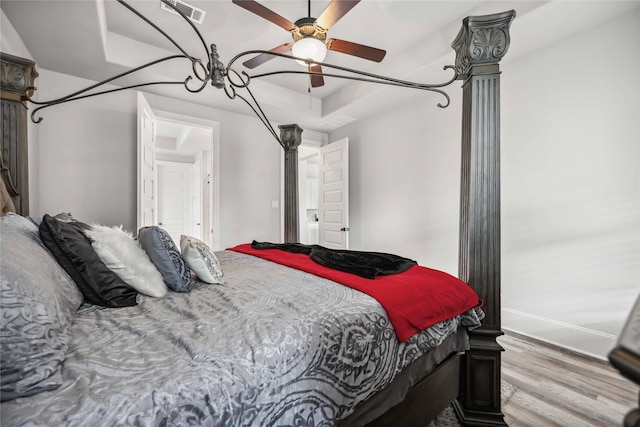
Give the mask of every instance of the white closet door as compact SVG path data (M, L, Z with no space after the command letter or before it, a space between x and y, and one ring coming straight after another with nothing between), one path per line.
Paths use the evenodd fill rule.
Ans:
M349 249L349 197L348 192L349 188L348 157L348 137L325 146L320 149L319 192L319 244L334 249Z
M192 203L191 194L192 166L185 164L160 162L158 166L158 225L166 231L172 238L178 247L180 243L180 234L191 235L192 231Z

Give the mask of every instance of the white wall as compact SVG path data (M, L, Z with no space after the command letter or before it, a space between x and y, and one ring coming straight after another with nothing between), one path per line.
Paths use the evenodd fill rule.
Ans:
M106 224L123 224L127 230L135 231L136 217L136 99L134 90L60 105L41 111L43 121L37 125L37 133L30 134L31 145L35 147L30 153L30 169L38 172L36 178L31 180L32 198L31 215L38 216L48 213L70 212L82 221ZM219 121L221 125L220 220L221 228L220 247L224 248L253 240L280 241L280 210L271 207L271 201L280 199L280 164L281 148L256 119L147 93L151 106L155 109ZM92 84L87 81L39 68L37 99L50 99Z
M460 168L460 139L461 91L456 88L451 91L452 105L446 109L440 109L435 105L442 100L431 94L423 94L421 99L407 105L391 108L384 114L351 124L330 135L331 142L348 136L350 145L350 171L349 205L350 249L389 252L414 259L421 264L457 274L458 226Z
M136 95L134 91L124 91L108 95L59 105L42 111L43 120L39 125L29 124L30 186L31 215L55 214L61 212L70 212L82 221L106 224L122 224L127 230L136 231ZM258 119L151 94L145 94L152 108L172 113L220 122L220 232L219 246L223 248L253 240L280 241L280 209L272 207L272 200L280 200L280 158L283 152ZM38 68L36 100L52 99L93 84L89 81ZM1 10L1 51L14 55L32 58L21 39Z
M640 9L544 47L533 53L505 60L503 79L502 187L504 220L503 225L503 322L506 327L604 357L611 348L640 289L640 84L637 75L640 68Z
M280 208L272 208L272 200L280 200L280 160L283 150L258 119L152 94L145 94L150 106L155 109L203 119L214 120L220 123L220 207L221 249L253 240L280 242Z
M42 122L38 126L38 138L32 141L37 148L36 153L30 153L30 168L38 169L38 180L31 183L30 188L37 188L40 195L30 215L55 214L61 212L69 212L84 222L95 222L109 225L122 224L128 231L135 231L136 205L136 95L132 90L118 93L56 106L41 111ZM39 68L37 99L51 99L70 91L79 89L93 83Z
M637 8L634 14L627 14L519 57L515 40L502 65L502 283L503 327L603 358L611 348L640 289L640 80L636 77L640 64L640 12ZM437 109L431 95L403 106L392 106L383 114L353 123L329 135L332 142L348 135L351 144L350 183L350 236L353 249L386 251L417 259L420 263L457 274L461 93L457 87L448 90L453 104L446 110Z

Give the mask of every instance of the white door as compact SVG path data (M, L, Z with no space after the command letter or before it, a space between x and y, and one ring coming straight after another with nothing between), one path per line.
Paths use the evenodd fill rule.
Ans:
M157 217L155 206L157 174L156 175L155 152L156 126L154 114L142 93L138 91L137 120L137 226L138 230L142 227L156 224Z
M192 165L166 162L159 162L157 167L158 175L158 225L166 231L172 238L179 248L180 242L180 234L192 235L193 228L192 223L193 216L192 215L191 181L193 172Z
M334 249L349 249L349 243L349 200L348 191L349 187L348 178L348 137L325 146L320 149L319 190L319 212L318 239L320 245Z

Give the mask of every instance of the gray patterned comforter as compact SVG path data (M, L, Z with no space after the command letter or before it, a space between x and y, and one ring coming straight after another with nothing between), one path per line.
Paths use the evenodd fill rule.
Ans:
M358 404L389 383L400 370L443 340L459 326L477 327L483 312L474 310L434 326L403 343L399 343L383 309L374 299L352 289L321 278L240 253L225 251L217 253L226 277L225 285L197 284L190 294L172 293L161 299L142 297L137 307L105 309L89 305L82 306L72 325L72 340L62 367L63 385L57 390L2 403L1 426L106 426L119 425L146 426L189 425L222 426L331 426L351 413Z

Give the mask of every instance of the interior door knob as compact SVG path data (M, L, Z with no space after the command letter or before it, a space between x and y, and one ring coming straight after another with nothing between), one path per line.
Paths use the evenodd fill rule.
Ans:
M348 227L344 227L340 229L342 230L341 231L347 232L345 231L350 231L350 228Z

